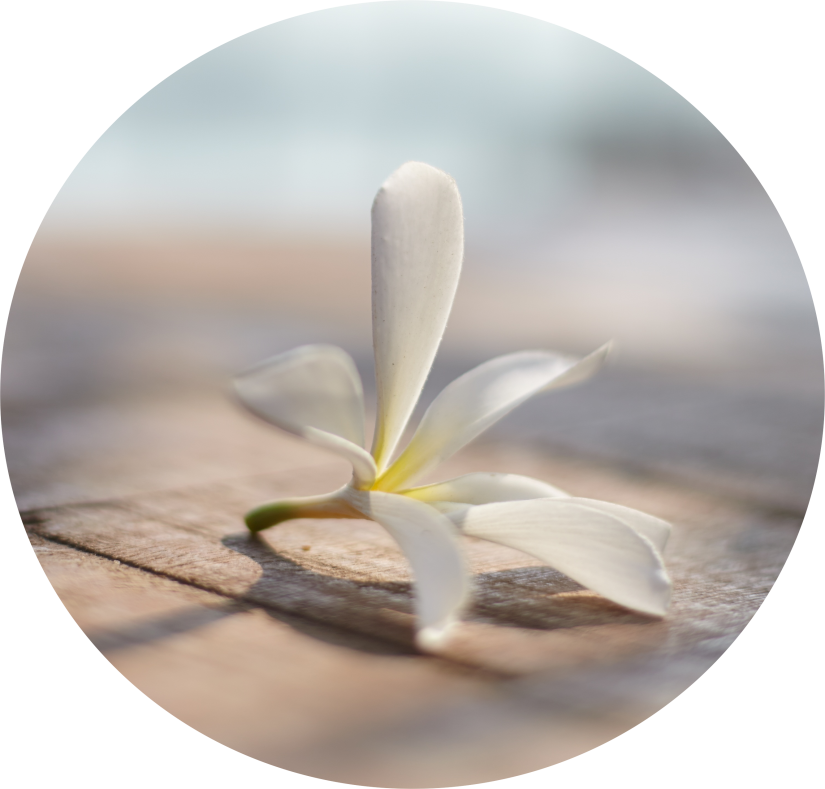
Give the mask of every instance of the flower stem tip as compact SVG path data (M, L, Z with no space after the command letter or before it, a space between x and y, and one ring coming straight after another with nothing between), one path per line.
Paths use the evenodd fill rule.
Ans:
M261 531L287 520L295 518L297 514L294 506L288 502L273 502L262 505L251 510L246 514L244 519L247 527L252 534L256 534Z

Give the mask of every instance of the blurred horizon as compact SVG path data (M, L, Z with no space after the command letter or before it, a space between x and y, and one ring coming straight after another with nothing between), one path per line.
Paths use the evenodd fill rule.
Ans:
M620 459L640 452L652 464L681 454L710 480L718 476L713 461L758 471L764 490L787 477L783 501L801 501L815 472L821 434L823 375L818 323L805 275L782 220L752 171L708 120L659 79L617 53L568 30L507 12L457 4L396 2L351 6L308 14L254 31L205 54L163 81L119 118L80 162L45 217L21 273L9 319L3 362L4 437L16 425L22 459L35 433L48 443L47 422L59 433L73 408L212 393L220 404L230 376L264 358L309 342L333 342L353 354L371 398L370 205L381 183L404 161L421 159L455 177L464 204L466 256L456 301L423 403L452 377L497 354L535 347L584 354L612 339L617 347L610 369L582 389L504 421L526 441L543 434L549 442ZM50 464L46 449L35 460Z
M511 13L460 5L403 2L359 5L308 14L257 30L203 55L159 84L118 119L85 156L55 201L43 229L123 231L139 227L204 229L214 225L268 235L316 232L320 223L341 236L368 230L368 206L378 186L399 164L412 159L427 161L455 176L463 193L469 237L505 236L508 245L526 231L541 233L549 218L558 220L609 167L628 164L658 174L670 170L753 188L755 180L712 124L657 78L618 54L570 31Z

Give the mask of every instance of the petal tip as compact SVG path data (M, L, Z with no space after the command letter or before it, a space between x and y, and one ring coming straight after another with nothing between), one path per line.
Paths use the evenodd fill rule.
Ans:
M445 625L435 626L427 626L421 629L416 633L415 640L416 646L423 652L435 653L443 650L449 641L452 633L455 628L456 622L452 621Z
M656 591L655 599L648 602L643 609L638 609L642 612L654 617L663 618L667 613L671 603L672 591L672 581L663 567L655 573L655 582L658 587Z
M409 177L416 178L425 177L448 181L454 184L455 180L446 172L426 163L414 160L409 160L396 169L387 179L382 186L382 188L392 184L394 181Z

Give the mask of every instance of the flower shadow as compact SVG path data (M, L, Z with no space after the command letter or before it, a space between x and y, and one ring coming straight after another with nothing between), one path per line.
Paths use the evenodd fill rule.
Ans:
M563 574L549 567L528 566L484 573L475 576L475 599L470 613L474 618L502 626L545 631L606 625L636 625L660 622L658 618L630 610L586 589Z
M281 553L263 538L242 533L230 535L221 540L225 546L254 560L261 568L261 577L242 595L245 602L263 607L270 616L320 640L364 651L401 654L414 653L414 613L412 584L405 582L361 582L309 568ZM477 574L474 578L474 601L465 616L470 620L504 627L543 631L610 625L636 625L658 622L656 618L633 612L583 588L552 568L532 566Z
M377 582L366 584L319 572L304 566L276 550L262 537L244 532L226 536L221 540L224 546L255 561L261 568L259 579L245 591L241 599L247 604L262 608L271 618L288 625L297 631L327 643L374 654L414 654L414 620L411 584L401 582Z

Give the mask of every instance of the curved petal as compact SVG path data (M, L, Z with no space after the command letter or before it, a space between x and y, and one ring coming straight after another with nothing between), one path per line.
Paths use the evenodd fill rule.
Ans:
M664 616L670 600L670 583L660 555L651 542L614 515L593 508L574 498L559 498L491 504L471 507L453 516L462 529L463 533L515 548L538 558L614 602L651 615Z
M569 495L553 486L540 480L520 475L489 472L478 472L461 476L443 482L401 491L402 495L432 504L449 502L476 505L499 502L543 498L565 497Z
M352 490L347 494L350 504L368 518L383 525L398 544L411 565L416 585L416 608L419 620L416 641L422 649L432 650L444 643L451 628L456 622L469 596L469 578L459 544L459 536L455 527L448 519L426 504L394 494Z
M587 508L604 512L615 517L648 539L654 546L660 554L664 551L672 529L669 523L652 515L620 505L608 502L581 498L575 498L578 503Z
M372 453L380 470L387 465L417 402L443 334L458 282L463 255L463 219L461 201L455 182L445 173L420 162L408 162L394 172L379 190L372 208L372 255L373 333L378 401L377 421Z
M583 359L579 359L548 351L525 351L497 357L475 368L449 384L430 405L410 443L395 462L378 480L378 488L384 490L397 490L430 470L533 395L550 388L576 383L594 373L603 362L610 349L609 343Z
M610 340L595 351L577 361L562 374L552 379L541 391L543 392L575 385L592 377L603 365L609 353L613 350L614 342Z
M364 410L361 380L351 357L338 347L326 345L311 345L297 348L272 358L236 377L234 381L235 392L242 404L255 414L268 422L347 458L352 464L358 486L366 487L375 480L376 469L373 459L364 448Z

